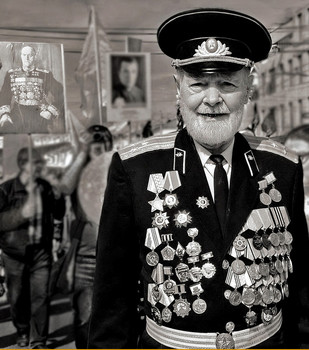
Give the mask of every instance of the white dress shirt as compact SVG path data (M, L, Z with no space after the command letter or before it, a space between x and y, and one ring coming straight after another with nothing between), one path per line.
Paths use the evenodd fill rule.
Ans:
M194 141L197 151L204 169L205 174L207 179L212 196L212 197L214 201L214 179L215 163L210 159L209 159L212 154L211 152L210 152L198 143ZM225 160L223 163L223 167L225 170L227 174L228 185L230 188L230 183L232 163L232 158L234 143L234 138L233 140L229 146L225 151L221 153Z

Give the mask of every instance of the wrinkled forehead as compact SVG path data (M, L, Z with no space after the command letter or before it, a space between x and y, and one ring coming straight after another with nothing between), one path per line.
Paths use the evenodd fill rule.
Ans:
M29 46L26 46L22 48L21 53L22 55L26 55L30 54L31 55L35 55L35 51L34 48L33 48Z
M246 81L248 77L250 74L250 70L246 68L243 68L243 69L235 71L210 71L200 70L192 69L194 70L184 69L177 69L178 74L179 74L184 77L196 79L205 79L212 80L216 79L235 80L242 80Z

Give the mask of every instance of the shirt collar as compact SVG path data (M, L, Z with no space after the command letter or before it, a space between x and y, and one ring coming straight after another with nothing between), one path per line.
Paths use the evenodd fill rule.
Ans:
M201 160L203 166L205 165L212 153L202 146L197 142L194 139L194 143L197 151ZM232 164L232 156L235 139L234 137L231 143L225 151L221 153L222 155L225 159L227 163L231 166Z

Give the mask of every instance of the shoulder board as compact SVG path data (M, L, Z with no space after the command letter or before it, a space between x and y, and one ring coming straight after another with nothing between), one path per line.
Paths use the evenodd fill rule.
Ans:
M16 72L19 72L23 69L19 68L13 68L15 69L10 69L9 68L8 73Z
M45 73L49 73L49 70L44 69L36 68L37 71Z
M177 132L166 135L154 137L149 138L130 145L119 151L120 158L123 160L127 160L128 159L144 153L156 150L161 150L170 149L174 147Z
M268 138L249 136L251 135L242 135L245 137L249 144L251 148L260 151L265 151L273 153L283 157L295 163L299 163L299 158L297 154L294 152L290 150L284 145L274 140Z

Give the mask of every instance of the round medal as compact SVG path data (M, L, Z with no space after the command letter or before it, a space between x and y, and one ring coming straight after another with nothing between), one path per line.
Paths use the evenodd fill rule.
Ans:
M190 238L194 238L197 237L198 233L198 229L196 228L189 228L187 231L187 233Z
M282 297L281 293L275 286L273 289L274 297L274 301L275 303L279 303L281 301Z
M258 280L262 277L259 271L259 266L257 264L253 263L251 265L246 268L248 268L248 272L251 278L255 279L253 280Z
M272 303L273 301L274 303L274 295L273 291L270 290L266 288L263 292L262 297L262 301L267 305Z
M205 301L203 299L199 298L192 303L192 307L193 311L197 314L202 314L206 311L207 307L207 305Z
M219 349L234 349L235 347L235 343L233 338L230 334L226 333L221 333L217 335L216 340L216 348Z
M149 252L146 256L146 261L148 265L152 266L156 266L158 264L159 260L159 256L156 252L153 251Z
M163 284L163 290L165 294L169 296L174 294L175 292L176 282L174 280L170 279L166 280Z
M188 316L191 309L189 304L186 299L181 298L176 300L173 306L175 312L177 316L179 316L183 318L186 316Z
M253 290L247 289L248 290L244 290L242 294L242 301L246 306L250 306L254 304L255 298L255 294Z
M272 276L276 275L277 274L277 270L275 264L275 262L271 261L269 263L269 271Z
M229 300L230 296L232 292L231 290L226 290L225 289L224 294L225 299Z
M189 243L188 244L186 247L186 251L189 256L196 256L200 254L201 252L201 245L197 242L193 241Z
M187 224L192 222L192 216L191 218L190 213L188 213L185 211L178 211L178 213L174 215L175 226L179 228L183 227L187 227Z
M283 233L282 232L278 232L277 234L279 238L279 242L280 246L284 245L285 243L285 238Z
M267 193L263 192L260 195L260 202L265 205L267 206L271 204L272 200L271 198Z
M283 288L284 288L284 293L285 297L289 297L289 289L288 284L285 284Z
M202 279L203 275L201 268L194 266L196 267L192 267L189 271L189 275L190 279L194 282L198 282Z
M235 327L235 326L234 322L230 321L228 322L227 322L225 327L226 331L230 334L234 331Z
M293 240L293 236L292 235L289 231L285 230L284 234L283 232L285 239L285 244L289 245L290 244L291 244Z
M267 263L261 262L259 265L259 271L261 275L265 277L269 276L269 265Z
M268 235L265 231L262 235L262 240L263 246L267 249L269 249L271 245L271 243L269 239L269 233Z
M242 274L246 272L246 268L245 263L241 260L240 259L236 259L232 262L231 267L234 273L238 275Z
M276 189L276 188L272 188L271 190L270 188L269 195L274 202L280 202L282 198L281 192Z
M240 293L236 290L235 290L231 292L229 299L230 304L234 306L236 306L240 305L242 301L242 297Z
M255 295L255 298L254 305L260 305L262 301L262 297L261 293L257 290L254 291Z
M222 262L222 267L224 270L228 269L230 265L228 261L229 260L224 259Z
M247 246L247 240L243 237L239 235L234 239L233 244L234 248L239 251L243 251Z
M263 248L263 244L261 236L260 236L256 233L253 237L253 245L255 249L260 250Z
M265 307L262 311L261 316L262 322L266 325L270 324L273 318L273 315L270 309L265 309Z
M280 246L279 245L280 243L278 234L274 232L272 232L269 236L269 240L274 247Z
M169 308L165 307L162 311L162 319L164 322L169 323L171 321L172 317L172 312Z
M158 325L162 325L162 317L160 311L157 307L153 306L152 305L151 311L151 315L153 319Z
M203 263L202 269L202 273L205 277L205 278L209 279L213 277L214 276L216 272L216 268L214 264L208 262L204 264Z

